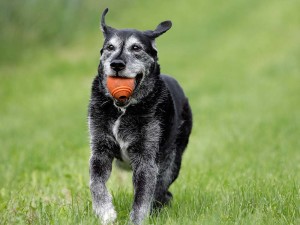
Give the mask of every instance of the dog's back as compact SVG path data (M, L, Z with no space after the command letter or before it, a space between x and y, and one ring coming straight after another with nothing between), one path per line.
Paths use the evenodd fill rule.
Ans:
M187 100L183 91L181 87L178 82L174 78L167 75L162 74L161 77L169 91L172 97L172 99L174 103L175 112L176 114L181 112L183 104Z

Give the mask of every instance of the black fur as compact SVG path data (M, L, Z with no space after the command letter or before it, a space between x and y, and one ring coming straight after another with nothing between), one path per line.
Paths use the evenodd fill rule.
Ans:
M154 31L139 31L131 29L119 30L106 26L104 18L107 11L103 13L101 26L105 37L104 45L97 75L93 81L91 98L89 106L89 125L91 140L91 147L92 153L90 161L90 170L91 180L90 187L93 200L93 207L96 213L101 219L103 223L114 221L116 217L116 213L112 204L111 197L105 186L111 172L113 159L128 161L133 171L133 181L135 193L132 209L130 216L132 223L140 224L151 209L158 208L168 203L172 196L168 189L178 176L181 164L182 155L187 145L192 126L192 113L187 99L182 89L174 78L165 75L161 75L157 57L157 52L153 44L155 38L168 30L171 25L170 21L161 23ZM127 76L126 72L111 74L112 70L104 66L106 62L117 58L123 60L127 68L131 66L135 69L142 65L141 73L135 74L136 82L136 87L132 96L125 104L121 104L110 95L106 87L106 76ZM130 37L134 37L142 47L142 51L134 54L126 44ZM115 35L123 42L116 47L114 52L105 49L107 45ZM134 61L137 65L128 65ZM124 150L128 158L124 157Z

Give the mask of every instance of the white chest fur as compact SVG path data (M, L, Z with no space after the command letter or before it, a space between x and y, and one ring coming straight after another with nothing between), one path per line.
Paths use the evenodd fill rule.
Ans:
M130 161L128 154L128 153L127 149L130 143L127 139L127 141L122 139L122 138L119 134L119 129L121 121L122 116L124 115L125 111L124 111L122 115L118 117L118 118L113 125L112 130L114 136L116 140L120 147L121 151L121 156L124 162L125 162L129 163Z

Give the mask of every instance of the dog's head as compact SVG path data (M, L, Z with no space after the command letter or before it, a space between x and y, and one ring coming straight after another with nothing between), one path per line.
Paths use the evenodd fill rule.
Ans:
M126 102L119 102L115 99L115 104L118 106L124 107L143 98L154 88L155 80L159 74L159 66L157 62L158 59L157 54L157 50L155 46L155 39L170 29L172 25L171 21L165 21L159 24L155 30L140 31L133 29L116 29L106 25L105 22L105 16L109 9L105 9L102 15L101 22L101 29L105 38L101 54L99 68L99 75L107 95L111 97L107 89L106 82L108 76L116 76L135 79L135 87L132 95Z

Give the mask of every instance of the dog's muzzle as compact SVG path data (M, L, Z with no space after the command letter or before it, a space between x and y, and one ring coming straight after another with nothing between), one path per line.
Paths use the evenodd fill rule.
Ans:
M112 61L110 65L110 66L114 71L118 73L118 72L123 70L123 68L124 70L126 66L124 61L122 60L116 59Z

